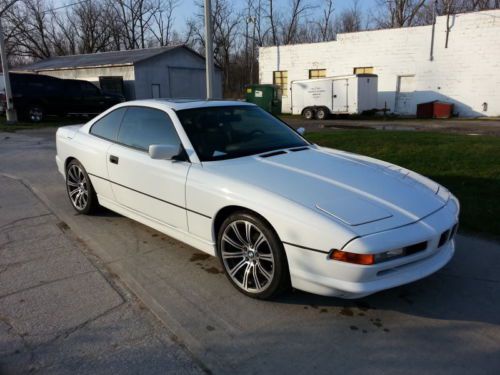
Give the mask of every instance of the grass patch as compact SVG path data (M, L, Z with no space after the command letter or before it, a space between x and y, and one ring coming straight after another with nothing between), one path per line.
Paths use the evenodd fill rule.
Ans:
M461 228L468 232L479 233L500 238L500 137L475 136L421 132L398 132L363 130L349 130L306 134L309 140L320 145L361 154L384 160L408 168L426 176L445 186L458 197L461 203Z
M88 119L82 118L59 118L55 117L39 123L35 123L23 121L19 121L15 124L7 124L4 115L0 119L0 132L15 132L19 130L24 130L41 129L45 128L65 126L65 125L80 124L84 123L88 121Z

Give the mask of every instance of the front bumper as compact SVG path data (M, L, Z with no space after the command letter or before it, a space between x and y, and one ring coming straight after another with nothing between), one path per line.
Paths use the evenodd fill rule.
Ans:
M327 259L327 255L285 244L285 248L290 268L291 281L294 288L320 295L333 296L344 298L360 298L373 293L405 284L421 279L437 271L446 265L451 259L455 251L454 239L448 240L444 245L439 246L440 237L443 232L453 227L457 222L457 213L455 206L447 205L439 211L415 223L399 228L373 234L351 241L343 250L362 253L377 253L415 244L420 242L427 241L427 248L423 251L411 255L372 265L366 266L331 260Z

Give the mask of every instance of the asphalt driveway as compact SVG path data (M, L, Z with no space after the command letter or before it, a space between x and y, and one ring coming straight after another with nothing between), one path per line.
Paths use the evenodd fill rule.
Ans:
M500 368L500 246L496 243L459 235L457 254L449 265L436 274L424 280L355 301L319 297L300 292L291 293L274 302L255 301L237 293L225 278L216 260L142 225L106 210L93 217L76 215L66 198L62 177L57 174L54 160L55 148L52 129L35 132L0 134L0 173L16 176L28 183L58 217L92 252L108 270L119 278L176 336L178 341L209 370L215 373L281 373L420 374L424 373L441 374L499 374Z

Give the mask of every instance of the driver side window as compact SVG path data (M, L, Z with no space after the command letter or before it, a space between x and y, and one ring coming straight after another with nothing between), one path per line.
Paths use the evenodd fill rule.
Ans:
M150 145L155 144L178 145L181 143L174 126L168 114L160 110L142 107L129 107L124 116L117 140L121 144L145 151L148 151Z

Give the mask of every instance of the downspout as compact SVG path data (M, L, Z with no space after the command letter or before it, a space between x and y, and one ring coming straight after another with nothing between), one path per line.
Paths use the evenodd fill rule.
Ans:
M432 34L431 38L430 57L430 61L433 61L434 59L434 54L433 56L434 50L434 42L435 36L436 16L436 12L437 4L438 0L435 0L433 8L433 15Z

